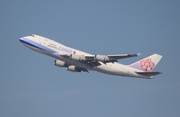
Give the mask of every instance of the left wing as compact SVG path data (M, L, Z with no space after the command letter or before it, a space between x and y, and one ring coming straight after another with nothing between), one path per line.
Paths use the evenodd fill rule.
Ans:
M118 59L130 58L131 57L136 57L140 55L140 53L134 54L123 54L107 55L97 55L99 54L95 55L78 55L63 53L54 53L54 55L56 55L68 58L72 60L80 61L89 62L95 62L99 61L107 63L105 62L117 62Z

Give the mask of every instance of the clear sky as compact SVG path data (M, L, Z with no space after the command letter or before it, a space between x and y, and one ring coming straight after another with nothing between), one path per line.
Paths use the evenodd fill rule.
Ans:
M0 9L0 38L1 42L0 51L1 55L0 60L0 117L121 117L180 117L180 78L179 71L180 48L179 44L180 36L180 0L56 0L44 0L40 1L34 0L1 0ZM123 77L111 76L96 72L84 73L72 73L63 68L55 67L53 64L54 59L44 55L35 52L25 47L19 42L19 38L32 34L36 34L44 36L57 41L68 46L94 54L142 53L140 57L126 59L118 61L124 64L130 64L154 53L163 54L163 58L155 69L155 71L160 71L164 73L151 80Z

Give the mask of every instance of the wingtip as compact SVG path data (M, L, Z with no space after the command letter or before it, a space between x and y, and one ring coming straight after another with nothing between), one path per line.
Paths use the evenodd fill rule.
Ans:
M136 53L138 54L134 54L134 56L140 56L142 54L140 53Z
M142 53L137 53L138 56L142 55L140 54Z

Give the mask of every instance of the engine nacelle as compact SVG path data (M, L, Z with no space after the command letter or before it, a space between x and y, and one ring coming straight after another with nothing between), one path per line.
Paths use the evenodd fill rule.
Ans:
M81 70L77 69L77 67L73 65L69 66L67 68L68 71L75 72L81 72Z
M74 55L72 54L69 58L76 61L85 61L86 60L85 56L81 55Z
M66 63L63 61L59 60L55 60L54 63L55 66L62 67L66 67Z
M99 61L106 62L110 61L109 57L105 55L96 55L95 58L95 60Z

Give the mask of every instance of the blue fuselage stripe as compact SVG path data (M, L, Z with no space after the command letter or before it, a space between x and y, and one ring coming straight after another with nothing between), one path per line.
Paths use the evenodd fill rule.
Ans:
M47 53L52 53L57 52L41 44L34 41L30 40L26 38L21 38L20 41L21 42L24 44L37 49L42 50Z
M21 40L19 41L30 46L34 47L38 49L45 50L41 48L28 42L23 40Z

